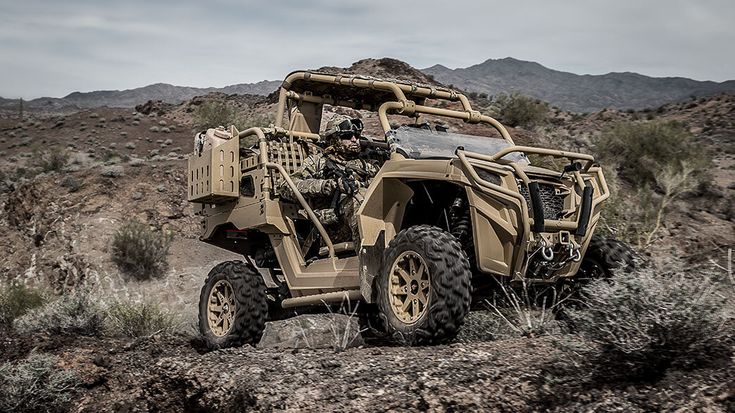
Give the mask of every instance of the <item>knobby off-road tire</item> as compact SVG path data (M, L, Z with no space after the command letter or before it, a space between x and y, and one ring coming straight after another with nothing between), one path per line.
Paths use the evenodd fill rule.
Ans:
M442 343L455 338L470 308L471 296L471 274L469 262L459 242L450 234L436 227L425 225L419 225L401 231L390 243L386 250L377 283L377 295L376 300L381 321L380 326L391 339L401 344L413 345Z
M259 273L249 265L241 261L229 261L218 264L210 271L200 294L198 323L200 332L209 349L217 349L258 343L264 331L268 308L265 283Z
M621 241L594 235L590 241L589 245L580 265L577 275L574 277L579 281L583 282L603 278L610 278L615 272L622 271L631 272L635 267L635 253L629 245Z

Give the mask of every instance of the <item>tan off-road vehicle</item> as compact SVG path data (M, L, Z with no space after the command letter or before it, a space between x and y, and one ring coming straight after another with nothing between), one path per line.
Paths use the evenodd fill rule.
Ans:
M300 71L289 74L281 86L274 125L242 131L220 128L198 134L188 165L188 198L203 216L203 241L243 255L244 260L221 263L210 271L200 295L199 328L211 349L259 342L266 321L345 302L358 303L374 327L404 344L441 343L455 337L474 300L488 293L497 281L545 284L606 273L616 266L620 245L592 237L603 202L610 195L602 172L591 155L516 145L506 129L496 120L473 110L466 96L446 88L352 75L337 75ZM360 237L359 246L350 240L332 240L307 200L299 194L290 175L299 169L305 157L322 150L319 132L325 106L349 108L379 121L383 136L364 140L365 153L382 166L365 191L357 215ZM485 124L490 136L475 136L450 132L442 123L429 124L426 119L453 119L475 124ZM530 165L529 154L564 159L564 170L555 171ZM278 193L287 184L299 202L287 200Z

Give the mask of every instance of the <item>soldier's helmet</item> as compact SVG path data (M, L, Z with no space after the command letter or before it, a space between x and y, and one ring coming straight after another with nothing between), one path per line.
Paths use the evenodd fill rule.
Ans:
M326 142L334 150L346 156L351 157L355 156L360 153L361 148L359 141L363 128L363 124L360 119L352 118L339 114L335 114L328 122L325 128L324 135ZM351 139L354 135L357 141Z
M364 126L361 120L356 118L351 118L347 116L339 114L335 114L327 123L324 131L324 135L327 140L338 140L346 137L348 138L355 134L358 138L361 134Z

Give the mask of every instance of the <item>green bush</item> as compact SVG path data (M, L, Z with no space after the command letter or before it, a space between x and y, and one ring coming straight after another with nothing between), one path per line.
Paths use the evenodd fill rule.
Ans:
M0 329L11 329L13 325L13 321L17 318L24 315L30 310L42 306L45 301L44 297L39 291L20 285L13 284L0 290Z
M693 136L681 123L675 122L622 122L616 123L604 130L601 135L594 140L596 154L604 163L616 165L621 178L640 187L647 185L657 187L657 177L662 170L674 168L679 170L690 167L696 171L706 171L710 163L701 146L695 142ZM694 177L700 181L706 176L699 172Z
M138 279L147 279L162 276L168 268L167 256L172 238L170 234L165 234L151 230L149 226L136 220L132 220L124 223L113 236L112 243L112 259L122 271Z
M693 274L688 270L675 269L661 273L649 268L626 274L619 274L610 279L594 281L582 290L587 300L584 307L567 311L571 327L595 348L592 357L586 356L601 376L654 379L661 376L669 367L697 367L720 357L729 358L732 351L732 311L728 309L727 288L713 273L703 272Z
M156 333L172 333L179 330L180 325L174 316L153 303L116 302L110 305L107 312L107 324L109 333L116 336L133 337L147 336Z
M22 333L31 333L38 332L50 334L75 334L91 336L99 336L103 335L104 312L94 299L87 292L79 291L48 303L38 310L26 314L16 320L15 325L16 330Z
M45 412L66 411L74 389L78 386L79 382L74 372L62 369L57 366L58 361L55 356L41 353L31 352L26 359L15 362L7 362L0 365L0 411L7 412Z
M509 94L501 93L494 98L493 107L496 115L500 121L510 126L532 127L542 123L547 119L549 108L548 103L542 101L534 98L523 95L517 92Z
M235 124L237 116L235 109L233 108L225 102L219 101L209 101L201 104L195 112L194 121L198 130L205 130L211 128L215 128L219 126L228 127L231 125Z

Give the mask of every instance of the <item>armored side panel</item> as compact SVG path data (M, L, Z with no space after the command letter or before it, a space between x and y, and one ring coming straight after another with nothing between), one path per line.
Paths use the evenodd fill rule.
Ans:
M236 200L239 195L240 168L239 163L239 139L234 138L226 141L215 147L203 150L199 156L195 153L190 156L188 162L188 201L201 203L216 204Z

